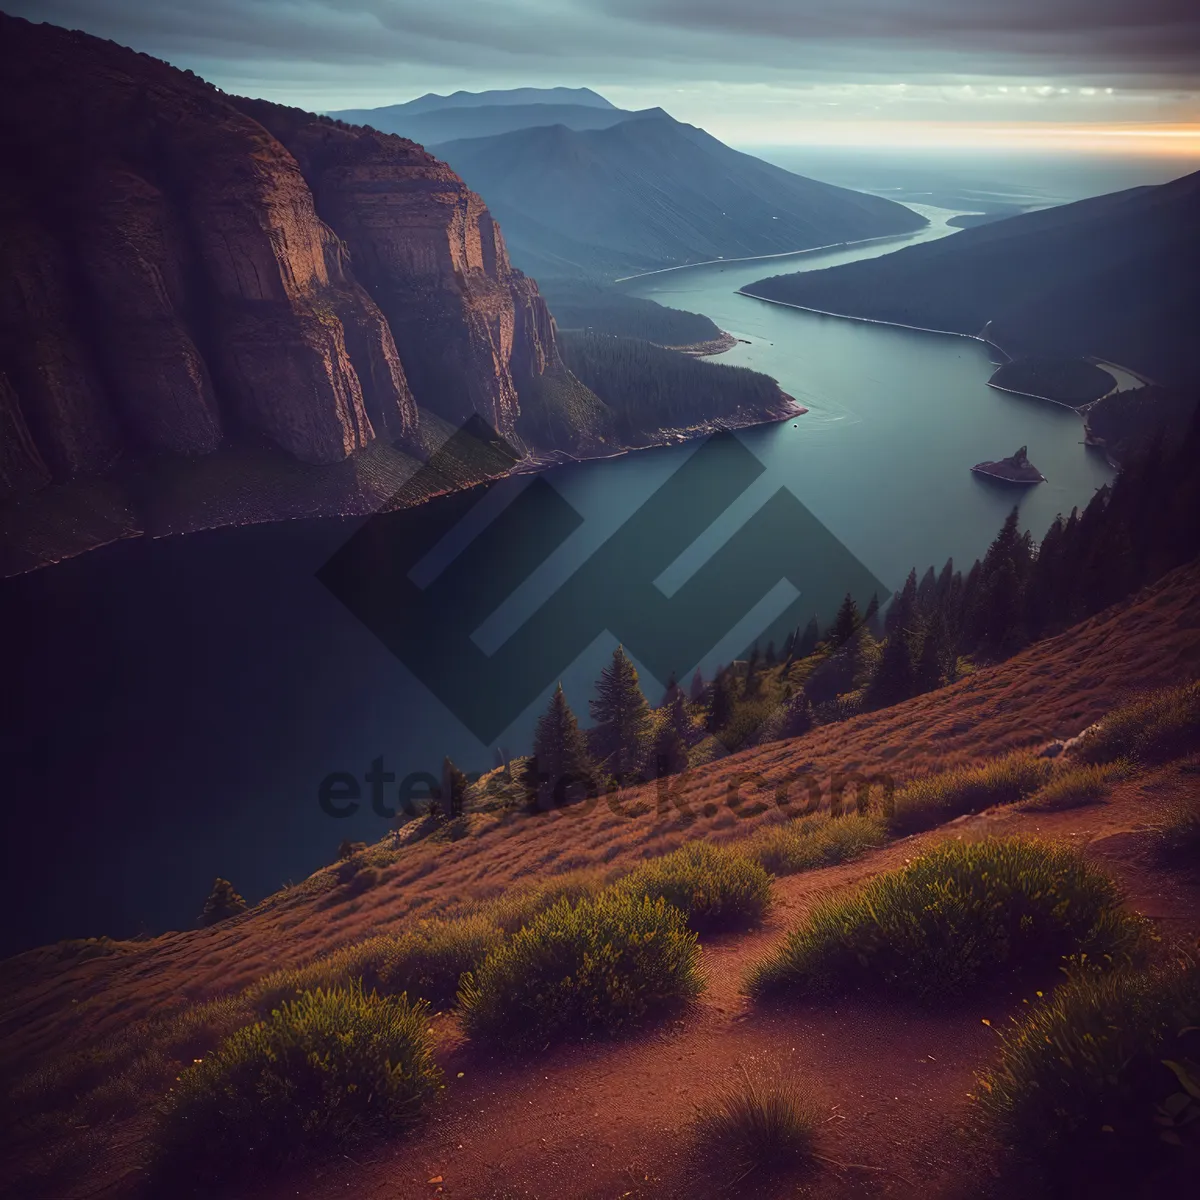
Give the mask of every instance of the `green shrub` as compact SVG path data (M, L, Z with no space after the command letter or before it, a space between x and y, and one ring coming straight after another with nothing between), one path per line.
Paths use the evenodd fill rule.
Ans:
M974 843L950 842L918 857L904 867L877 877L856 895L827 899L791 934L781 948L752 972L747 984L753 995L777 992L800 996L830 994L863 985L895 992L928 1002L961 995L1006 968L1043 966L1071 953L1128 961L1137 953L1144 935L1144 921L1119 910L1120 894L1115 884L1071 851L1021 839L993 839Z
M1015 803L1038 790L1051 777L1052 761L1018 751L979 766L958 769L912 781L895 794L887 825L893 833L903 835L925 830L964 814L974 813L995 805Z
M402 1129L416 1120L439 1087L440 1073L433 1061L426 1004L365 994L357 987L302 993L296 1000L283 1003L267 1020L236 1031L214 1052L183 1072L168 1095L160 1133L163 1171L192 1179L242 1174L249 1165L274 1165L311 1154L347 1148L374 1136Z
M1200 999L1200 969L1194 965L1157 972L1085 972L1072 978L1003 1032L999 1063L980 1080L979 1101L1005 1135L1020 1147L1056 1161L1069 1171L1076 1161L1102 1155L1136 1156L1194 1137L1200 1132Z
M282 1002L302 992L348 985L358 981L366 992L395 995L406 993L441 1007L454 1003L462 974L476 968L503 940L503 934L492 922L480 915L441 921L424 921L407 933L380 935L343 948L304 967L280 970L265 977L249 988L246 995L259 1014L265 1016Z
M403 992L426 999L438 1006L447 1006L455 1002L462 975L477 969L485 959L503 943L504 935L493 923L482 917L465 917L456 920L426 922L412 932L399 937L381 972L381 989L394 994Z
M1164 762L1200 749L1200 681L1177 687L1154 691L1114 711L1094 729L1084 734L1070 752L1075 759L1086 764L1098 764L1123 759L1149 765Z
M1163 855L1169 860L1184 863L1195 863L1200 861L1200 795L1192 792L1179 795L1169 802L1161 829Z
M528 924L540 914L564 899L574 902L596 896L605 886L605 876L595 869L582 869L561 874L522 888L514 888L495 899L481 905L479 912L506 934L512 934Z
M757 832L746 844L745 853L774 875L786 875L837 864L857 857L868 850L884 843L887 839L886 827L881 816L852 813L836 817L824 814L781 825L772 825Z
M771 877L759 864L735 850L701 841L686 843L676 851L642 863L615 886L636 896L663 900L684 913L691 928L699 932L748 927L761 921L771 899Z
M819 1117L818 1106L802 1091L788 1082L754 1083L745 1071L743 1084L722 1091L699 1112L696 1131L703 1148L716 1160L758 1169L785 1165L812 1154Z
M698 944L680 912L660 900L656 902L614 889L574 904L565 898L541 914L485 960L475 975L466 977L459 996L464 1026L471 1036L511 1047L540 1045L563 1037L618 1034L665 1010L694 999L702 989Z
M1129 774L1129 764L1122 759L1111 763L1092 765L1070 765L1054 771L1049 781L1021 804L1022 810L1043 812L1062 810L1097 802L1107 795L1113 784Z

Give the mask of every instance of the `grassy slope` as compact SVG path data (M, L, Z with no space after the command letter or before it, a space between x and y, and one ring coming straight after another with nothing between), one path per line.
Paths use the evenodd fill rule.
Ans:
M761 819L738 819L725 804L730 782L749 772L775 780L801 769L813 770L826 784L834 771L889 771L902 779L1077 733L1134 691L1200 675L1200 563L1173 572L1131 601L958 683L886 710L817 729L805 737L756 747L673 780L667 817L657 820L655 785L634 789L621 798L626 812L646 805L648 814L623 820L603 806L537 817L481 818L462 841L420 843L400 849L371 890L353 898L333 896L331 870L267 899L244 917L208 930L184 931L115 946L112 952L86 958L53 946L30 952L3 964L8 985L0 1002L0 1062L26 1061L59 1042L69 1031L106 1031L184 998L204 998L246 985L268 971L403 923L417 913L444 912L456 902L494 894L526 876L545 876L581 867L620 868L694 837L738 838L761 826ZM680 817L681 806L694 814L691 822ZM757 797L746 787L747 804Z

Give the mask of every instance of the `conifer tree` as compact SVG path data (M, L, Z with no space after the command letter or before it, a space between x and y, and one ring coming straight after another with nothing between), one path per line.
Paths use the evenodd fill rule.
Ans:
M688 757L686 744L672 720L668 718L662 721L654 744L654 774L656 778L682 772L688 765Z
M619 645L613 655L611 664L603 670L596 684L597 697L590 702L591 716L596 723L591 736L596 755L606 770L621 784L632 779L644 757L652 725L650 708L641 690L636 668Z
M455 819L463 815L467 790L469 785L467 776L446 756L443 763L440 798L441 809L448 819Z
M798 635L798 630L790 630L784 641L782 652L783 661L789 665L794 659L794 651L797 643Z
M830 633L830 640L835 647L845 645L854 634L861 623L856 602L851 594L847 592L840 606Z
M200 919L200 925L207 927L244 912L247 906L244 900L229 881L218 876L214 881L212 890L205 902Z
M706 726L709 732L715 733L725 726L732 716L733 700L730 681L726 670L719 670L714 680L709 698L708 711L706 715Z
M804 659L813 653L820 641L820 632L817 620L813 615L806 625L802 633L798 637L795 652L796 659Z
M764 664L768 667L773 667L777 664L778 658L775 646L774 640L769 640L764 656Z
M757 694L759 684L758 673L760 662L759 644L755 642L747 659L747 668L743 688L743 695L749 697Z
M910 646L907 634L902 629L896 629L888 636L875 674L867 687L866 702L870 708L884 707L903 701L914 694L914 676Z
M863 617L863 621L867 628L871 631L872 635L878 637L881 631L879 620L879 614L880 604L877 592L873 592Z
M694 674L690 686L690 698L693 703L698 704L703 702L705 691L705 685L701 671L697 669Z
M568 703L560 683L552 696L546 711L538 720L535 730L533 753L526 762L522 775L522 782L531 808L552 799L564 800L569 798L571 785L579 781L595 779L595 768L587 750L586 740Z

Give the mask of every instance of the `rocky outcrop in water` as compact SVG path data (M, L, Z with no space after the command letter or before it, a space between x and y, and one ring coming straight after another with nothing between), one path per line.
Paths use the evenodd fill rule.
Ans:
M973 472L1011 483L1030 485L1045 481L1045 478L1028 459L1027 447L1022 446L1011 456L1000 460L980 462L971 468Z

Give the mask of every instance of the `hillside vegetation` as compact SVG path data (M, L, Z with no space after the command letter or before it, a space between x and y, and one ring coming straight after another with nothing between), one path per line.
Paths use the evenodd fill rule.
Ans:
M749 294L846 315L989 337L1011 355L1091 356L1125 365L1163 384L1194 385L1200 381L1200 366L1190 334L1200 302L1200 278L1190 265L1200 256L1200 226L1193 217L1200 200L1200 172L1157 187L1143 187L1013 217L963 231L951 237L901 249L894 254L829 269L762 279L742 289Z

